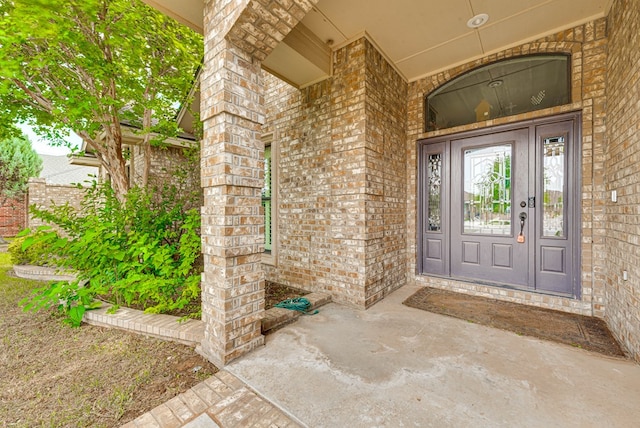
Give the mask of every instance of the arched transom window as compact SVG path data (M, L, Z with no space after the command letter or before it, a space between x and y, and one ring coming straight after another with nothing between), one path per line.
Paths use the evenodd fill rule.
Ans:
M500 61L475 69L456 78L437 89L427 96L425 106L426 131L448 128L496 118L515 115L570 103L570 56L561 54L523 56Z

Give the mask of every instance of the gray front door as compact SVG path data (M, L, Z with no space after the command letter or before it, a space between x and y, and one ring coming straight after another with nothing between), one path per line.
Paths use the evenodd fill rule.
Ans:
M522 208L517 204L528 199L529 189L528 129L511 131L451 141L452 152L451 249L451 274L457 277L530 287L533 282L529 262L532 225L527 208ZM521 235L519 215L522 211L526 217Z
M578 136L579 114L527 123L485 132L423 141L421 175L427 194L422 194L421 269L423 273L430 273L468 280L579 297L578 266L579 212L577 184ZM439 162L438 169L433 168L435 159Z

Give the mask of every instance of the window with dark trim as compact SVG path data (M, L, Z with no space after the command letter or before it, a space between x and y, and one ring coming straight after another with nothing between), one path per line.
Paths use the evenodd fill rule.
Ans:
M262 190L262 206L264 210L264 233L265 237L264 242L264 246L265 252L270 253L272 249L272 166L271 145L266 145L264 152L264 186Z

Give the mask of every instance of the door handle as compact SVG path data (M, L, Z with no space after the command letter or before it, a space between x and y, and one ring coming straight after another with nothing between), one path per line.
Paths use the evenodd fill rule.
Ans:
M524 243L525 241L525 237L523 233L526 219L527 219L527 213L523 212L522 211L519 215L520 223L520 232L517 237L517 242L520 243Z

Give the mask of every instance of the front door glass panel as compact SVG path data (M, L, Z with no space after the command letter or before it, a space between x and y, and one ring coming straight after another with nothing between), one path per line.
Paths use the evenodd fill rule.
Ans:
M511 170L512 146L507 144L464 150L463 168L464 178L463 233L468 234L499 235L512 235L511 214Z
M542 217L543 227L542 229L544 237L557 237L561 238L565 237L565 226L564 205L566 198L565 173L565 158L566 142L563 136L547 138L543 139L543 213Z
M429 155L427 168L428 190L428 224L427 231L441 231L441 207L442 175L442 155L438 153Z

